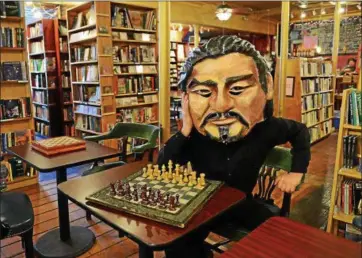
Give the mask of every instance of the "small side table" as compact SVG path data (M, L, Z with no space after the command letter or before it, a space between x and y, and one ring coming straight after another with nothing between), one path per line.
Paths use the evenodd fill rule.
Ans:
M44 234L35 245L35 251L39 257L64 258L76 257L88 251L93 245L95 241L95 237L92 231L87 228L76 226L70 226L69 215L68 199L63 193L57 190L58 200L59 227ZM106 159L116 157L120 155L119 151L114 149L103 146L96 143L87 141L85 150L76 151L51 157L47 157L36 151L32 150L31 144L22 145L9 148L7 151L37 169L41 173L56 171L56 179L57 185L63 182L67 181L67 168L92 162Z

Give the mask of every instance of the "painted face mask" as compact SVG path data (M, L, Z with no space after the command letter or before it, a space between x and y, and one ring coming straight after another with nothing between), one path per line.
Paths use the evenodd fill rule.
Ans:
M249 54L245 54L240 51L233 51L237 48L231 48L230 52L225 51L225 44L227 47L227 38L242 44L244 41L234 36L223 36L215 39L218 44L215 43L209 50L202 49L193 56L189 57L189 65L194 61L192 68L185 66L183 77L180 82L182 88L186 91L189 97L190 112L194 127L202 134L208 136L212 139L225 143L233 142L239 140L247 135L256 124L262 121L271 111L266 110L266 106L270 107L273 94L271 76L266 73L267 65L258 52L254 49L256 57ZM196 61L193 58L199 54L200 59ZM251 45L246 45L243 50L249 49ZM259 70L259 66L266 64L263 68ZM254 61L260 56L261 60ZM208 48L209 41L204 48ZM259 80L262 76L265 80Z

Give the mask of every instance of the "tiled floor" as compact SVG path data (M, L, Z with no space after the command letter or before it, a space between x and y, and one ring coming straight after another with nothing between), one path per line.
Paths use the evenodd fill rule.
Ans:
M312 147L312 158L305 183L298 192L292 195L292 211L291 218L313 226L319 228L323 226L327 220L331 186L336 152L337 135L335 134ZM119 239L117 232L108 226L96 219L89 221L85 220L85 211L70 202L69 207L71 224L88 227L95 233L97 240L92 249L80 257L138 257L138 247L134 242L124 237ZM57 196L56 194L55 173L41 174L41 183L37 186L30 186L21 190L28 194L32 202L35 216L34 235L34 242L44 233L58 226ZM1 257L24 257L21 246L20 238L16 237L2 240L0 254ZM77 169L70 170L68 176L70 179L78 176L79 172L83 170ZM277 204L281 204L281 192L275 191L274 196ZM163 257L163 253L159 252L155 257Z

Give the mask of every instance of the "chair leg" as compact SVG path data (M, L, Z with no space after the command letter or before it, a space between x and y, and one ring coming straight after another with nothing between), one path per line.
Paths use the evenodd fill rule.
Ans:
M91 213L88 211L86 211L86 218L87 220L91 220Z
M33 238L32 240L33 234L33 229L32 229L30 230L29 230L22 235L22 239L24 244L25 252L25 257L28 258L32 258L34 257L34 253Z
M148 157L148 161L151 163L153 163L153 159L154 151L156 149L150 149L149 152Z

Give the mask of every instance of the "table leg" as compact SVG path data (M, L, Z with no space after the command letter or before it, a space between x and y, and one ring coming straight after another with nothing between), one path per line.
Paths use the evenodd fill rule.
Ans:
M153 252L153 250L152 249L145 245L139 244L139 258L152 258L154 257Z
M50 231L43 235L34 246L35 251L38 257L61 258L71 258L79 256L89 250L94 244L95 240L95 236L93 232L87 228L76 226L70 226L69 217L68 198L58 190L57 194L58 196L58 206L59 224L59 228ZM57 172L57 185L67 180L66 169L59 169Z

